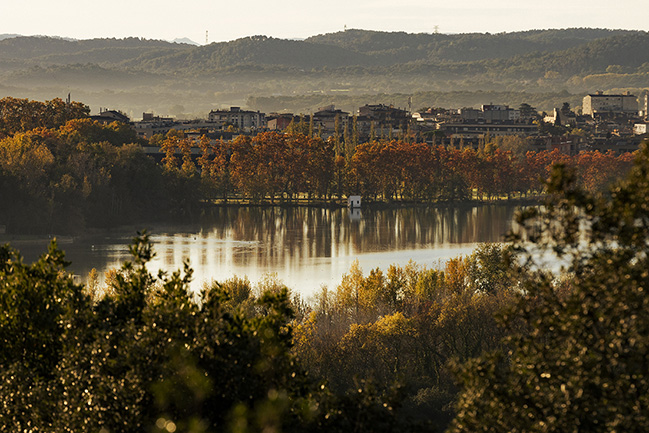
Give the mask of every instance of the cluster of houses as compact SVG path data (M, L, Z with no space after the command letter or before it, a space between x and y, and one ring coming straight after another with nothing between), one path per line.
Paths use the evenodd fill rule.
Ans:
M266 131L284 131L291 125L301 124L306 125L321 137L326 138L339 134L349 133L353 131L361 137L370 137L372 128L381 129L388 135L388 130L393 131L406 129L411 118L407 110L391 106L380 104L361 107L358 114L354 115L336 108L332 105L321 108L313 114L305 115L296 115L288 113L272 113L267 115L258 111L243 110L239 107L232 107L228 110L213 110L208 113L207 119L182 121L154 116L150 113L143 113L143 120L131 123L139 137L148 139L157 134L166 134L172 129L183 131L189 134L196 131L209 136L213 135L224 138L229 138L233 135L250 134ZM108 120L125 120L113 118L113 112L101 112L100 116L111 115ZM125 116L118 112L119 116Z
M332 104L308 115L297 115L286 113L264 113L233 107L227 110L211 110L206 119L183 121L144 113L141 121L131 122L127 116L118 111L102 109L94 119L104 122L120 121L131 124L139 137L147 139L157 134L167 134L171 129L182 131L186 137L199 137L205 135L213 139L231 139L242 134L254 134L265 131L281 131L298 126L323 138L336 137L341 140L352 135L358 143L369 139L388 138L412 139L450 146L479 147L490 137L505 136L523 137L535 149L559 149L563 152L573 154L585 149L632 151L647 137L649 121L649 94L639 99L628 93L614 95L597 92L584 97L580 113L573 111L567 103L544 116L524 102L518 109L504 105L483 105L479 108L444 109L432 108L422 112L414 112L389 105L380 104L363 106L354 114L337 109ZM577 134L552 134L548 132L552 127L581 132Z

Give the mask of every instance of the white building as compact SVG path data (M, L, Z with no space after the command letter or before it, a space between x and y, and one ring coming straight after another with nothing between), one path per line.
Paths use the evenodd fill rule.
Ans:
M351 195L353 196L348 196L347 202L347 206L350 208L360 208L361 206L361 196L355 195Z
M250 131L258 130L265 127L265 114L258 111L247 111L243 110L239 107L231 107L230 110L214 110L210 111L208 119L211 122L225 123L233 125L241 130Z
M647 134L649 127L648 129L648 125L645 121L644 123L638 123L634 124L634 135L643 135Z
M607 95L600 91L596 92L598 93L586 95L583 99L582 108L583 114L593 116L597 114L638 114L638 102L636 97L628 92L616 95Z

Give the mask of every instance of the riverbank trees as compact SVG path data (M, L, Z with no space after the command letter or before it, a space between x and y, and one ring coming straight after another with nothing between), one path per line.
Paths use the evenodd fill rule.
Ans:
M440 269L428 269L412 263L404 267L390 266L388 270L373 269L365 276L355 263L335 289L322 289L317 295L310 311L296 327L294 351L310 374L325 379L336 392L344 392L359 379L369 381L385 392L396 382L401 387L403 412L432 429L442 429L454 416L453 403L456 393L453 376L447 366L449 359L466 360L485 351L502 347L502 339L509 332L497 326L495 314L507 306L513 305L518 297L517 284L522 275L516 275L510 261L512 252L506 245L481 245L471 256L454 258Z
M173 176L167 174L142 150L141 143L130 126L119 123L104 125L83 117L68 120L62 116L46 124L50 127L41 126L31 129L13 127L5 130L12 132L0 139L0 223L16 233L50 233L54 232L73 233L81 231L87 227L123 224L160 212L168 212L173 206L175 196L187 196L186 191L176 193L173 189ZM78 117L88 112L74 104L63 104L62 110L76 110ZM23 124L32 115L22 113ZM10 115L4 123L11 120Z
M266 132L253 136L240 136L231 142L201 137L196 143L177 130L152 138L148 144L159 147L164 156L158 163L144 152L133 130L126 125L118 123L104 125L86 118L87 106L59 101L40 102L5 98L0 104L4 116L0 128L0 224L17 233L77 232L89 227L130 223L152 217L171 216L190 217L201 213L201 207L222 203L257 204L297 203L340 204L345 196L361 194L366 202L421 204L474 200L491 200L542 195L545 191L541 179L547 178L554 163L561 162L575 168L579 184L590 191L602 190L631 167L632 154L583 152L575 156L562 155L558 150L522 153L502 149L490 142L481 149L445 147L392 139L358 143L351 135L325 140L311 134Z
M38 128L56 129L64 125L70 120L86 118L90 111L89 107L81 103L72 101L73 102L67 103L58 98L44 102L8 97L0 99L0 138L8 137L21 132L23 133Z
M358 194L371 201L437 204L442 201L489 200L541 194L544 188L542 180L549 176L552 165L559 162L575 167L582 186L590 191L601 190L628 171L634 155L593 152L582 152L575 156L564 155L557 150L530 152L521 155L492 146L480 150L454 148L395 140L361 143L354 147L351 155L338 154L334 139L325 140L297 133L285 134L266 132L253 137L241 136L231 143L217 142L205 145L201 139L201 156L196 170L201 172L207 197L271 203L318 200L327 201L337 197ZM181 170L181 160L165 159Z

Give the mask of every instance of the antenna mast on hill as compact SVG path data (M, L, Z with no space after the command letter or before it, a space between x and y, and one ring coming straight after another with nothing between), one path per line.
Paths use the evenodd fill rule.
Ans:
M205 38L205 45L208 45L208 32L206 29Z

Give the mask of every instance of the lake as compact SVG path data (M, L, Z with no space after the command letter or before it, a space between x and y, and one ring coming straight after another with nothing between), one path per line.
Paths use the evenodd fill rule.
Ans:
M410 260L428 267L436 267L453 257L470 254L479 242L500 242L511 225L516 207L511 204L486 204L427 208L365 209L360 210L295 207L220 207L198 221L181 224L152 224L148 226L156 256L148 268L155 273L160 269L171 271L181 268L187 258L195 272L192 288L199 291L204 281L223 281L234 276L246 276L254 283L272 273L289 287L300 293L307 299L323 285L334 288L356 259L366 275L373 268L387 269L390 264L406 265ZM112 229L72 238L59 238L59 244L72 264L70 268L83 282L92 268L99 270L102 281L104 272L129 259L128 245L136 231L132 229ZM20 250L27 261L34 261L46 248L49 239L45 238L11 241L12 245Z

